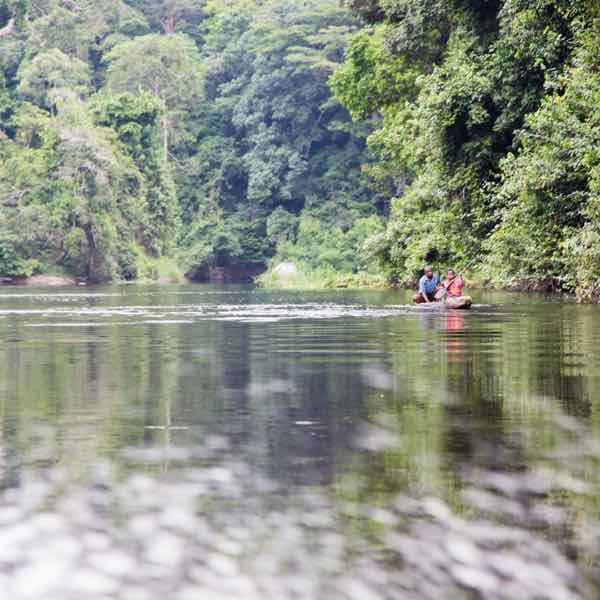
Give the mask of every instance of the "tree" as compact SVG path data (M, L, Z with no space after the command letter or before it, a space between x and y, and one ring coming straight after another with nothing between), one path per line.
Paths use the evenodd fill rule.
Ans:
M178 212L176 192L171 170L165 167L162 155L161 133L164 108L161 102L154 96L146 91L136 95L126 92L118 95L96 96L93 103L95 123L115 131L124 151L133 160L143 177L143 188L137 193L145 199L143 222L143 232L140 240L147 251L156 255L166 254L171 250L177 232Z
M107 89L112 92L125 92L136 93L141 89L155 96L164 106L162 127L163 133L163 160L167 164L171 145L180 141L172 138L172 132L176 132L180 138L184 135L184 124L186 113L202 98L202 62L196 46L190 38L183 34L176 34L169 36L151 34L133 39L119 44L106 55L107 68Z
M64 105L55 117L51 118L38 108L24 106L16 117L20 134L16 141L6 140L0 144L0 197L12 200L0 216L0 232L22 232L18 239L13 236L13 248L23 260L35 259L61 265L76 275L95 281L106 281L118 276L128 266L123 263L124 247L135 242L135 229L140 226L142 207L138 200L139 175L133 164L116 148L111 130L94 127L86 110L78 101Z
M347 110L332 95L327 81L342 60L349 39L360 23L336 1L246 0L0 0L0 85L0 248L6 272L58 267L93 280L136 277L153 256L177 253L191 270L205 272L209 266L230 268L238 273L257 274L274 255L321 256L333 268L358 270L360 260L349 249L367 229L380 230L372 216L383 211L382 194L369 191L361 166L370 162L364 142L372 126L352 123ZM299 225L323 220L321 233L311 239L320 245L329 231L336 231L322 254Z
M600 144L600 116L597 108L600 92L598 28L582 32L572 66L554 94L545 98L538 110L528 116L524 127L518 134L518 152L508 155L502 163L502 181L497 193L501 208L501 221L486 243L490 264L497 278L512 281L539 281L576 291L582 299L600 301L600 261L598 250L600 235L600 156L597 150Z
M61 91L67 90L74 93L81 99L88 95L91 89L91 76L88 64L76 58L67 56L60 50L56 48L39 54L31 61L22 64L18 75L19 81L18 92L40 106L50 109L54 108L56 103L56 97Z

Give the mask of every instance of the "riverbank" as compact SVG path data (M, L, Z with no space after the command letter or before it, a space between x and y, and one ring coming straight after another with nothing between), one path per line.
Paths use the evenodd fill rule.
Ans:
M282 263L275 268L270 269L253 280L254 284L264 289L317 290L338 289L391 289L416 290L417 282L392 280L384 275L364 272L356 273L337 273L329 269L301 270L287 263ZM523 280L512 282L508 285L501 286L474 273L468 273L464 276L469 290L480 291L499 291L530 294L551 294L570 297L584 303L600 303L600 297L591 299L581 298L561 290L556 280L541 281ZM175 260L162 258L149 261L141 271L138 278L130 281L116 281L111 283L134 285L142 285L146 284L165 285L188 283L210 283L222 284L239 282L226 280L211 279L204 282L199 282L189 275L184 273ZM63 274L38 274L27 277L0 277L0 286L51 288L96 285L97 283Z
M136 262L136 269L132 274L132 279L128 280L98 281L72 275L55 270L55 265L47 266L49 272L23 275L0 277L0 286L38 287L45 288L81 286L110 283L130 283L143 284L148 283L165 284L172 284L183 283L186 279L184 272L175 259L167 257L155 258L141 255Z
M338 273L329 269L305 270L297 267L291 263L281 263L255 279L255 283L265 289L366 289L397 289L416 290L418 285L418 281L392 279L384 274L377 274L365 272L353 273ZM481 274L469 271L463 274L465 280L469 289L481 291L498 291L519 293L552 294L572 297L583 303L600 303L600 294L592 298L584 298L568 292L561 288L560 281L556 279L548 279L540 281L529 279L514 280L503 285L489 278L483 278Z
M381 289L393 287L388 278L382 274L365 272L353 273L340 273L330 268L307 269L290 262L283 262L271 268L254 280L256 284L263 288L280 289L359 289L367 288L374 289Z
M48 287L62 287L78 285L86 285L85 282L71 277L60 275L32 275L34 276L4 277L0 278L0 285L7 286Z

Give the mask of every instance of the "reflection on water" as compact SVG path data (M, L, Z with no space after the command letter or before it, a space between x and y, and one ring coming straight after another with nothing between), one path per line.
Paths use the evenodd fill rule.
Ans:
M64 292L0 290L0 408L1 414L0 597L23 598L192 598L457 598L475 591L482 597L595 598L588 573L598 566L592 538L597 518L594 433L599 425L600 310L553 298L484 294L470 313L409 306L409 294L393 291L269 292L238 287L178 286L160 288L128 286ZM80 572L68 589L62 586L65 569ZM52 539L52 548L35 553L41 539Z

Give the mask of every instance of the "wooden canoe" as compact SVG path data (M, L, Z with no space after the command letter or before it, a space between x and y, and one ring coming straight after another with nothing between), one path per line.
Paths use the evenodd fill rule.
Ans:
M417 296L416 295L413 301L415 304L424 308L435 309L439 309L466 310L470 309L473 303L471 296L450 297L445 300L436 301L428 304L417 300Z
M467 310L471 308L473 302L471 296L462 296L458 297L448 297L445 302L445 304L448 308L456 310Z

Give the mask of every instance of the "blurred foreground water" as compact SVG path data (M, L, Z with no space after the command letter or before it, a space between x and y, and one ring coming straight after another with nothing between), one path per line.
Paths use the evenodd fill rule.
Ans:
M600 309L554 298L483 294L470 314L412 308L404 292L268 292L237 287L124 287L60 291L0 290L1 377L0 382L0 597L13 600L166 599L170 600L504 598L599 598L600 504L599 487Z

